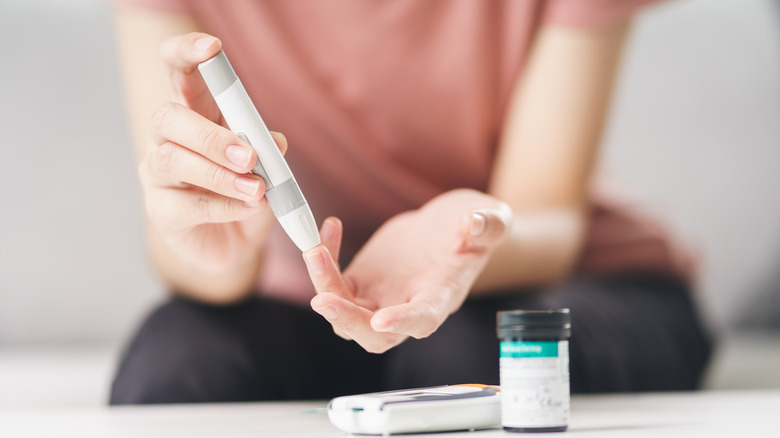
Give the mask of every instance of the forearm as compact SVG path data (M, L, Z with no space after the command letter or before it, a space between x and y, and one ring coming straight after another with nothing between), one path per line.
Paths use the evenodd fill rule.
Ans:
M602 133L609 110L609 103L628 23L614 23L604 27L584 30L552 27L544 29L537 40L532 56L510 99L488 193L512 206L515 215L510 235L495 252L474 287L475 293L554 282L569 272L581 248L585 231L584 206L588 204L589 183L595 167Z
M553 283L568 274L580 250L585 229L584 216L581 211L573 209L559 209L527 212L515 212L509 231L505 239L493 252L490 259L472 288L472 293L481 294L512 289L518 289L527 286Z

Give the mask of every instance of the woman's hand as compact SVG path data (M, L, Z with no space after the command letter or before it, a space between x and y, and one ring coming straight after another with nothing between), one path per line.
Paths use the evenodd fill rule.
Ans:
M311 301L312 308L326 318L340 337L354 340L369 352L381 353L401 343L409 336L420 338L429 336L462 304L493 250L505 236L512 214L508 206L494 198L476 191L461 189L448 192L431 200L420 209L399 214L383 224L361 250L342 275L337 264L342 232L341 222L334 218L328 218L321 228L322 244L303 254L317 294Z
M173 251L199 270L212 273L226 272L257 253L268 231L269 219L261 214L267 203L264 196L265 188L263 180L250 172L256 161L256 155L251 146L227 129L217 106L198 71L197 65L215 55L221 48L221 42L216 38L200 32L168 38L161 46L161 53L169 69L173 100L159 107L152 119L152 142L139 166L139 175L142 183L148 217ZM286 139L276 132L273 136L283 153L286 149Z

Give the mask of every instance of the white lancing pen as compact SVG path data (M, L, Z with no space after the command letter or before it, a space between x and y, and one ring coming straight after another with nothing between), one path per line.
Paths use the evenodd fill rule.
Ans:
M266 183L265 195L275 216L287 234L301 251L308 250L321 243L314 217L288 165L278 148L271 134L222 50L215 56L199 64L198 68L209 90L213 96L229 128L250 144L256 152L258 160L252 172L261 177Z

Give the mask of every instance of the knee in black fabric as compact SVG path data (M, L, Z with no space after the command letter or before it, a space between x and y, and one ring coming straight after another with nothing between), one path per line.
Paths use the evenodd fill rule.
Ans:
M498 383L498 343L495 330L495 319L497 310L552 308L570 308L572 313L571 362L571 382L573 392L596 392L689 390L697 387L709 358L711 342L700 321L687 286L677 279L648 274L624 275L576 278L547 293L513 293L469 300L429 338L421 340L409 340L389 353L387 380L391 388L399 388L470 382L485 383Z
M149 316L125 352L111 389L110 404L117 404L208 402L249 400L254 398L253 390L252 361L241 341L231 330L226 320L230 318L230 309L213 308L181 299L174 299L156 310Z
M576 392L604 392L690 390L697 388L710 355L711 341L700 321L687 286L677 279L648 275L626 275L620 276L581 278L566 284L560 294L550 297L553 304L572 308L571 368L572 390Z
M467 300L459 310L448 318L442 326L428 338L418 340L410 339L394 349L388 355L387 379L389 386L394 389L465 383L499 384L499 344L496 332L496 312L502 310L539 308L538 294L529 292L482 297Z
M386 380L389 388L394 389L468 383L498 384L498 342L483 339L473 343L474 332L458 337L459 327L446 324L429 338L421 339L409 339L399 346L387 353L388 363Z

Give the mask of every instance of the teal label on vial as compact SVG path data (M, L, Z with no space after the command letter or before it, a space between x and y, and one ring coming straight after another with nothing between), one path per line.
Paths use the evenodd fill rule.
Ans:
M558 342L508 342L500 342L500 358L508 357L512 358L521 357L559 357L559 349Z

